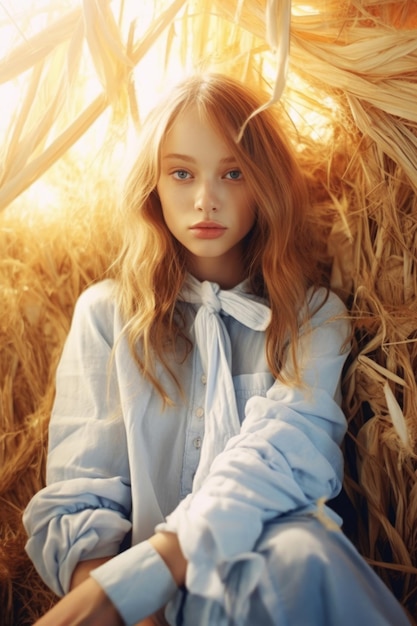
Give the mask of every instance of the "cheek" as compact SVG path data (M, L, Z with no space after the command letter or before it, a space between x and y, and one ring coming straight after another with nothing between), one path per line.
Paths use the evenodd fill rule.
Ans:
M157 186L156 190L158 194L159 199L163 215L170 212L170 207L172 204L172 195L168 190L166 185L159 183Z
M244 220L246 225L250 228L255 224L257 217L257 209L256 205L254 201L252 201L248 203L246 199L246 201L244 207L244 216L245 216Z
M157 188L162 206L168 211L173 211L176 207L178 208L182 206L187 198L186 192L183 188L178 185L173 185L169 183L160 183Z
M161 202L162 216L166 224L170 227L170 226L173 221L172 211L170 210L170 206L165 202Z
M163 189L159 186L157 186L156 191L158 197L161 210L161 214L163 219L165 223L167 223L169 219L169 205L167 201L166 196Z

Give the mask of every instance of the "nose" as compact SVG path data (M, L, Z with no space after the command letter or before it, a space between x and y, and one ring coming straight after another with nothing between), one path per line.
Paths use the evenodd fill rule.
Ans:
M220 209L220 202L219 195L214 182L212 181L206 180L201 182L199 186L197 187L194 205L194 208L199 211L206 213L214 212Z

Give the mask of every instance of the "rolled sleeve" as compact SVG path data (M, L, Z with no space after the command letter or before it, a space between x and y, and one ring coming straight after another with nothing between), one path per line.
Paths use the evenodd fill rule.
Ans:
M131 495L128 457L123 451L127 449L125 428L120 409L120 399L114 376L108 377L111 372L111 353L117 320L109 293L111 282L106 281L84 292L77 302L70 330L57 371L56 384L56 398L49 427L49 444L46 487L34 496L24 513L23 520L29 538L25 548L42 578L60 596L68 591L73 569L79 561L98 557L111 556L117 553L124 538L130 530Z
M61 596L68 592L74 567L82 560L115 555L119 551L121 543L132 526L128 518L130 495L130 487L121 483L120 478L109 480L92 479L92 481L81 479L55 484L42 490L31 501L24 514L23 521L29 538L25 549L43 580L57 595Z

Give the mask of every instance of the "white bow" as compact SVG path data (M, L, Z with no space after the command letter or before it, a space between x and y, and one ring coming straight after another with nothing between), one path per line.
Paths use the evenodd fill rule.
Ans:
M190 275L180 293L180 299L191 303L200 304L194 323L196 343L207 379L205 406L205 431L200 461L193 483L193 490L197 490L208 474L212 461L224 448L231 437L239 433L240 426L232 377L232 356L230 340L226 327L220 315L221 311L231 316L244 325L256 331L265 331L270 322L271 313L269 308L256 300L244 290L245 282L230 290L221 290L218 284L205 281L201 283Z

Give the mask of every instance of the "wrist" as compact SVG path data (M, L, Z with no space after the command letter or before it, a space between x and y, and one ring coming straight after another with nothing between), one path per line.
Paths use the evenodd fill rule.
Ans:
M169 569L178 587L184 586L185 580L187 563L182 552L176 533L164 531L158 532L149 539L149 543L154 547Z
M145 541L125 551L99 567L91 571L90 575L102 588L121 616L127 626L134 625L139 621L152 614L167 603L177 590L177 585L168 567L157 551L149 541Z
M96 568L108 561L111 557L104 557L102 558L92 559L79 562L72 573L70 585L69 589L71 590L86 580L89 576L91 570Z

